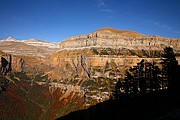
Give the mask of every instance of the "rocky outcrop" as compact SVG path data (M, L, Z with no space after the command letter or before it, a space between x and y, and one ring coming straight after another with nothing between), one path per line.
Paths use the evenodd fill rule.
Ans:
M7 71L10 67L12 73L13 72L26 72L29 77L32 77L36 75L36 74L40 74L50 70L51 69L49 64L47 64L48 59L43 59L36 57L31 56L27 56L13 55L2 52L0 52L0 58L6 59L4 60L7 61L7 64L5 68ZM1 61L3 60L0 60L0 67L2 67L2 63Z

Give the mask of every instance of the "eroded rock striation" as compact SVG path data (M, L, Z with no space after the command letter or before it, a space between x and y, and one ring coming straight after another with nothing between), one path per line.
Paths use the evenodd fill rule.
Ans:
M126 48L136 50L143 50L141 49L148 50L156 50L154 49L160 50L165 46L171 46L175 49L178 49L180 46L180 39L178 38L170 38L155 36L148 36L131 31L127 30L119 30L111 28L102 28L104 29L100 29L94 32L89 34L72 37L62 42L61 42L60 46L61 50L66 49L70 49L68 50L75 49L80 49L88 47L94 47L113 48Z
M109 62L113 61L117 64L122 66L125 65L131 66L134 65L142 59L145 58L150 60L160 58L161 51L162 51L164 47L169 46L173 47L174 51L179 54L180 42L180 38L169 38L157 36L148 36L135 32L128 30L119 30L111 28L101 28L103 29L96 30L96 31L89 34L88 34L77 36L72 37L60 43L60 50L53 54L52 61L53 64L59 66L64 65L67 63L73 65L72 61L75 59L79 56L84 56L90 65L95 66L102 66Z
M112 87L119 79L123 79L124 72L126 69L135 65L143 59L145 59L148 61L154 61L157 63L159 63L161 57L162 51L165 47L170 46L172 47L177 55L177 60L180 60L178 55L180 51L179 52L180 44L180 38L169 38L157 36L148 36L135 32L127 30L119 30L111 28L103 28L91 33L83 35L77 36L72 37L60 43L60 49L54 53L51 57L51 65L55 68L53 73L60 75L56 78L62 83L72 84L79 86L86 91L87 100L92 99L98 102L108 99L111 93ZM92 105L91 101L90 104L88 103L85 105ZM55 75L51 74L55 80Z

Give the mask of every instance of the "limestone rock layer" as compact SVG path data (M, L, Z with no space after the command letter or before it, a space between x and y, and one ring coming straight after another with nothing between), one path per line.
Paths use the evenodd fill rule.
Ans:
M96 47L115 48L125 48L137 50L141 49L148 50L157 49L155 50L160 50L164 47L166 46L170 46L177 50L180 46L180 39L178 38L169 38L157 36L148 36L135 32L128 30L119 30L111 28L103 28L96 31L89 34L88 34L77 36L72 37L62 42L61 41L60 48L61 50L66 49L70 50L73 49L79 49L91 47Z

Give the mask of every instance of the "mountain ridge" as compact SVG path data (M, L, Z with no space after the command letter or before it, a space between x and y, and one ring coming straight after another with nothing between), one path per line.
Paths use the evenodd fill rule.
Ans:
M180 38L170 38L158 36L151 36L143 35L143 34L128 30L120 30L112 28L102 28L88 34L84 34L79 36L74 36L69 38L65 40L60 43L60 50L66 49L67 50L75 49L79 48L96 47L116 48L124 48L138 50L144 49L146 50L155 49L162 50L162 48L166 46L170 46L174 47L175 50L179 48L180 46Z
M33 39L25 40L15 40L14 38L10 37L8 37L8 38L4 40L0 40L0 50L1 50L7 53L16 55L33 56L45 57L45 56L49 55L59 49L59 44L57 43L53 43L40 40Z
M94 33L101 32L107 31L106 32L108 31L115 34L124 34L126 37L126 35L130 37L141 37L139 36L144 37L142 36L151 37L158 37L169 38L180 39L180 38L171 37L167 37L158 35L148 35L144 34L131 30L122 30L114 28L108 27L102 27L104 28L100 28L96 30L95 30L88 34ZM57 43L57 44L64 41L71 40L72 38L76 38L80 36L89 35L87 34L80 34L82 35L71 36L68 38L64 40L60 40L59 42L53 42L42 40L40 40L32 38L24 40L25 39L20 39L16 40L16 39L10 36L5 39L0 40L1 41L18 41L22 42L27 41L36 41L50 43Z

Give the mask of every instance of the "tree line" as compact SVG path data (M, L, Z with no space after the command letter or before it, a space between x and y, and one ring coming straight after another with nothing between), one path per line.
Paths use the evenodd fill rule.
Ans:
M179 78L180 72L180 66L179 66L172 48L171 47L167 47L163 49L165 50L161 56L160 64L153 61L150 62L143 59L135 66L131 67L128 69L126 71L125 75L124 80L118 80L118 81L115 86L115 90L112 91L112 97L116 99L119 99L122 94L125 94L129 96L143 95L147 93L152 92L163 90L166 90L172 94L176 94L179 90L180 80L179 82L180 76Z

